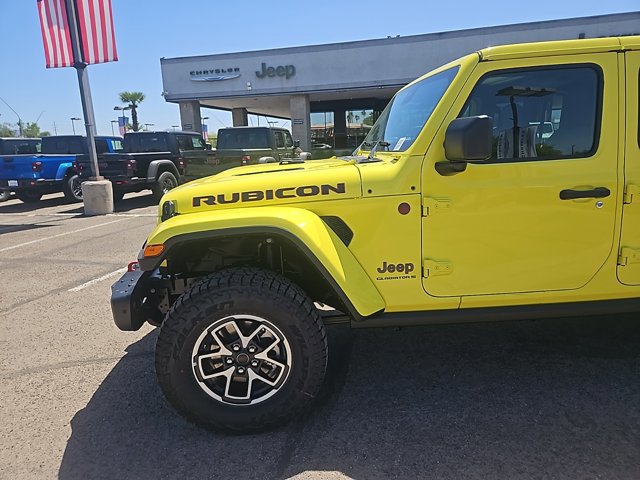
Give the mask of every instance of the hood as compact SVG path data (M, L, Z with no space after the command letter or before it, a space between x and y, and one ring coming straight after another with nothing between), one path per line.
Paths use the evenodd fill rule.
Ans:
M174 201L176 213L183 214L222 209L289 204L299 204L323 200L356 198L361 196L361 182L359 170L353 162L334 158L327 160L313 160L302 163L281 164L273 163L239 167L224 171L217 175L189 182L167 193L160 202L160 208L168 200Z

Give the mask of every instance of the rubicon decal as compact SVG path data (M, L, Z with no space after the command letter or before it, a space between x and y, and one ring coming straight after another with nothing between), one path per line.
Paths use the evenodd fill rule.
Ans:
M286 187L275 189L246 191L242 192L225 193L210 195L193 197L193 207L200 207L204 205L218 205L253 202L257 201L317 196L334 194L346 194L346 188L345 183L338 183L334 185L329 184L301 186L297 187Z
M412 263L391 263L383 260L382 266L377 268L377 272L384 275L378 275L376 279L377 281L386 280L394 280L415 279L416 275L411 274L415 269L415 265Z

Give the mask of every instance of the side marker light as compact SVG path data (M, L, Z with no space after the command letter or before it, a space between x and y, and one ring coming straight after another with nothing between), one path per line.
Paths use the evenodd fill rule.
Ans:
M143 254L144 258L155 257L156 257L162 254L164 250L164 245L160 244L159 245L155 245L151 244L153 245L147 245L144 250Z

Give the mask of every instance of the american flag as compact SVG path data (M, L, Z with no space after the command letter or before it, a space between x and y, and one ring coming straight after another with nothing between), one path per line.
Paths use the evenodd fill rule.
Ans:
M64 0L37 0L39 14L45 54L46 68L66 67L73 66L74 62L67 16L66 8L64 4Z
M111 61L118 61L116 48L111 4L111 0L70 0L75 7L79 33L82 58L75 60L88 64L101 63ZM64 67L73 66L74 62L69 31L69 21L65 4L65 0L37 0L45 52L46 64L47 68Z
M126 125L127 125L129 121L129 117L121 116L123 117L118 117L119 131L123 137L126 132Z

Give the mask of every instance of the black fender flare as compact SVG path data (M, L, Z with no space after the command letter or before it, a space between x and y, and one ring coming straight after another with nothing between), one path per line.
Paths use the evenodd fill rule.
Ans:
M165 159L155 160L150 163L147 170L147 178L150 179L156 180L160 171L169 171L175 175L176 179L180 180L180 175L175 164L171 160Z

